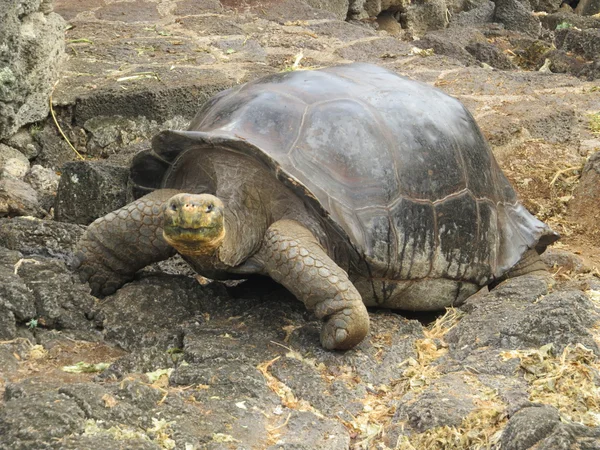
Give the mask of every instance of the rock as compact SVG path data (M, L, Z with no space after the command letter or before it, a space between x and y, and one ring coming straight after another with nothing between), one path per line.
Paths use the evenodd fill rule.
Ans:
M465 374L453 373L436 380L421 393L416 395L410 393L406 395L399 401L398 410L394 417L393 422L405 421L417 432L423 432L431 428L446 426L450 427L459 426L464 418L476 408L477 392L474 388L465 382Z
M588 229L591 236L600 237L600 212L597 207L600 201L600 152L595 152L588 160L584 167L580 180L573 193L573 197L568 204L568 212L570 218Z
M385 31L389 34L393 36L401 36L404 32L398 20L391 12L384 11L377 16L378 31Z
M34 159L39 153L39 148L29 131L28 131L26 127L22 128L18 131L6 141L7 145L14 148L18 150L30 160Z
M592 16L600 13L600 0L580 0L577 5L574 11L577 14L585 16Z
M304 450L344 450L350 448L350 436L348 432L341 423L326 417L318 417L310 412L302 411L293 411L286 422L286 426L282 428L282 435L277 438L277 443L267 447L267 450L281 450L285 449Z
M267 53L257 40L242 38L228 38L226 39L220 39L212 43L212 45L220 49L231 61L248 62L255 62L266 63L267 59Z
M328 383L315 365L297 358L285 356L275 362L271 367L271 373L280 381L290 388L296 397L307 402L327 417L340 417L350 421L352 416L358 415L363 409L362 400L366 393L364 389L352 390L344 382L334 383Z
M449 29L429 32L419 40L415 42L415 46L423 49L432 48L435 54L445 55L455 58L468 66L476 63L476 58L467 51L465 47L469 45L472 46L479 42L483 43L486 42L485 36L478 30L474 29L462 28L455 27Z
M215 287L211 286L204 288L193 278L158 274L150 276L126 285L104 301L101 310L105 338L125 349L131 350L151 342L153 347L162 347L164 352L170 347L177 347L181 336L181 327L190 321L202 320L201 316L206 310L204 303ZM165 315L165 308L170 312Z
M350 18L377 17L382 11L389 11L393 13L397 13L401 11L405 11L410 2L406 0L365 0L361 1L350 1L350 10L355 15ZM359 11L358 15L355 11Z
M35 164L41 165L52 170L59 171L65 163L75 160L77 156L57 130L53 123L46 122L42 129L36 130L33 134L33 138L40 149L38 154L34 160Z
M539 17L533 15L531 9L523 3L518 0L497 0L494 15L494 21L504 24L505 28L527 34L536 38L539 36L541 28Z
M558 26L572 26L580 29L595 28L600 28L600 20L597 18L576 15L570 12L558 11L558 12L540 17L542 25L549 30L555 31Z
M419 37L432 30L440 30L446 28L448 24L448 12L445 0L417 0L409 3L405 11L400 13L400 22L404 24L404 28L408 29L414 37Z
M501 439L501 448L508 450L524 450L535 448L553 450L565 450L575 448L585 450L596 450L600 441L600 427L587 427L580 424L561 420L559 413L554 407L546 405L534 405L522 409L512 416L503 432Z
M17 385L8 385L6 389L4 406L0 411L0 448L4 449L15 448L40 448L43 442L52 442L65 436L76 433L82 433L84 429L85 414L75 400L52 389L43 382L25 392Z
M9 307L4 304L4 302L0 301L0 340L10 340L16 338L16 321L14 315L10 310Z
M554 429L559 426L560 422L559 412L554 408L550 406L540 406L524 408L511 417L502 435L501 441L502 448L508 450L524 450L529 449L551 434Z
M28 184L20 179L5 175L0 178L0 217L30 216L39 217L43 217L46 213L41 207L39 203L36 191Z
M477 349L489 349L504 350L538 348L547 344L553 344L557 353L561 352L567 345L581 343L600 355L600 350L594 340L591 331L594 323L600 319L600 313L590 300L579 290L548 292L547 278L531 275L526 275L505 281L487 294L468 300L463 307L469 313L446 336L451 356L460 361Z
M590 267L586 266L581 257L580 257L575 254L568 251L554 248L548 248L541 256L542 261L547 265L549 269L555 272L559 270L562 272L570 272L576 274L585 273L590 271Z
M36 164L31 167L25 175L24 180L32 186L37 192L40 205L45 211L49 211L54 205L55 199L60 177L56 173L55 171L48 169Z
M530 3L534 11L539 12L554 13L558 11L560 7L564 0L530 0Z
M271 3L268 8L262 8L261 15L262 18L282 24L287 22L313 20L333 19L337 18L336 14L330 11L317 9L309 6L308 2L293 0L284 0ZM337 0L332 0L332 5L333 3ZM312 0L316 2L317 0Z
M0 346L0 376L7 375L11 372L16 371L18 367L18 359L14 355L12 349L10 349L8 345L5 344ZM1 317L0 321L2 321Z
M83 161L68 163L64 166L58 189L55 206L55 216L57 220L73 223L88 224L100 217L125 205L127 188L128 172L127 168L92 162Z
M0 246L0 255L3 259L3 263L0 266L0 279L4 280L0 286L0 321L2 321L4 326L0 327L0 330L5 329L5 334L4 339L10 339L15 337L16 330L15 325L17 321L22 324L36 317L35 299L32 293L26 285L23 279L15 272L22 259L22 255L18 252L7 250ZM8 338L6 333L10 335Z
M384 55L401 56L405 56L409 54L413 46L407 42L403 42L396 38L390 37L370 40L368 41L360 40L347 46L339 48L335 51L336 54L345 59L363 62L380 63Z
M75 281L74 277L64 263L47 258L37 257L31 259L24 259L19 266L16 274L22 279L28 290L32 293L35 300L36 317L40 326L48 328L55 328L61 330L69 330L79 333L89 333L94 331L96 326L90 319L93 318L96 304L95 299L89 293L89 288Z
M556 32L555 37L555 43L557 48L566 52L570 52L582 56L588 60L600 60L600 28L596 28L581 30L573 28L565 28Z
M0 172L8 175L14 178L22 179L29 169L29 161L22 153L15 149L6 145L0 143Z
M349 0L305 0L308 5L315 9L320 10L328 11L334 14L338 20L345 20L348 14L349 8Z
M83 128L90 136L86 146L86 152L91 156L107 158L121 153L122 149L143 142L149 141L155 134L164 129L186 129L189 122L180 116L176 116L160 125L155 121L142 116L134 118L130 118L114 115L116 116L97 116L85 121ZM253 43L257 41L247 41L247 48L233 47L231 51L241 51L248 52L254 49ZM230 47L222 49L226 53Z
M550 68L553 73L567 73L576 76L584 76L590 72L588 65L579 57L575 57L561 50L552 50L544 55L546 59L550 59ZM593 73L591 79L598 78Z
M36 256L51 257L68 264L72 261L74 251L78 240L84 232L84 227L78 225L53 221L30 218L16 218L10 219L0 218L0 245L14 251L21 252L25 257Z
M48 100L53 83L57 77L59 68L64 58L64 20L57 14L40 12L40 2L35 0L16 2L9 0L1 0L0 5L0 42L4 43L0 51L0 60L2 64L0 68L0 139L6 139L16 132L23 125L44 119L49 111Z
M494 16L495 4L491 1L487 0L475 8L467 11L463 11L454 16L450 20L449 27L466 27L479 26L486 23L492 22Z
M503 70L512 70L517 68L507 56L494 45L484 42L475 42L468 45L464 48L480 62L485 63L495 68Z

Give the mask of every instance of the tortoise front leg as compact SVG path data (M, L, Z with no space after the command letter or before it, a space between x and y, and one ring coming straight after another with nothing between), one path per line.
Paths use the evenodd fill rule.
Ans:
M317 317L325 321L321 333L321 344L328 349L349 349L361 342L369 331L369 319L367 311L359 293L349 280L346 272L335 263L326 253L311 232L299 223L291 220L281 220L270 226L266 233L262 247L255 256L263 266L266 273L289 290L311 310L315 311Z
M89 225L77 246L74 268L79 272L82 281L88 281L94 295L108 295L114 292L125 283L131 280L136 272L149 264L166 259L174 254L174 249L166 243L162 235L163 210L168 199L179 192L165 189L156 191L98 219Z

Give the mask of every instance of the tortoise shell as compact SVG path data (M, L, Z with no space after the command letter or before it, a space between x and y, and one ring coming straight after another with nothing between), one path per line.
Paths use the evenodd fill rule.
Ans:
M156 136L151 149L139 153L132 163L131 176L134 196L140 196L154 189L171 187L169 173L186 169L175 162L190 150L202 159L203 149L219 147L252 156L267 166L275 176L307 201L342 234L368 265L371 275L395 279L440 278L469 281L483 285L500 276L517 263L525 251L535 247L540 253L558 237L548 226L536 219L519 203L515 192L497 164L490 149L472 116L458 100L432 87L370 64L357 63L310 71L297 71L270 75L219 93L203 106L186 131L163 131Z

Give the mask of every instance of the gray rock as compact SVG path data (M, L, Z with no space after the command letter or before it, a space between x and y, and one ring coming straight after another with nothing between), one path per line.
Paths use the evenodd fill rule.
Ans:
M571 252L565 250L553 248L548 248L541 256L544 263L554 272L560 269L561 272L584 273L589 272L590 268L583 262L582 258Z
M345 47L340 48L335 51L340 57L351 60L363 62L381 63L381 55L405 56L409 55L413 45L403 42L396 38L388 37L379 39L353 43Z
M63 169L58 189L55 206L55 216L57 220L73 223L88 224L100 217L125 205L126 199L128 172L127 168L86 161L66 163Z
M164 129L186 129L189 121L178 115L160 124L143 116L132 118L113 115L111 116L97 116L86 120L83 127L88 136L87 143L82 143L81 146L85 145L87 154L94 157L110 158L120 154L124 148L135 146L142 142L148 141L158 132ZM254 41L248 41L247 46L238 46L245 51L252 51Z
M13 312L3 303L5 302L0 302L0 340L8 340L16 338L16 321Z
M555 43L558 49L579 55L589 60L600 60L600 28L594 28L581 30L574 28L568 28L556 31L555 38Z
M39 151L39 146L35 142L32 136L26 127L22 128L18 131L6 141L7 145L14 148L18 150L30 160L34 159L38 155Z
M101 318L103 322L105 338L125 349L131 350L146 345L163 348L163 352L172 347L179 347L181 328L186 322L195 320L206 311L205 303L209 295L214 294L214 287L203 288L194 278L158 274L146 277L126 285L104 301L101 310Z
M338 20L345 20L348 14L349 8L349 0L305 0L308 5L315 9L320 10L329 11L333 13Z
M508 56L495 46L486 42L475 42L468 45L464 48L480 62L485 63L492 67L503 70L512 70L517 68L508 57Z
M353 14L353 18L357 19L367 17L376 17L383 11L397 12L404 11L410 2L406 0L365 0L361 1L350 1L350 10Z
M77 242L84 231L84 227L78 225L31 218L20 218L6 219L0 218L0 245L8 249L20 252L27 257L36 256L52 257L68 264L71 263Z
M568 206L569 217L588 229L592 234L596 234L600 233L600 225L597 219L597 206L600 199L600 152L596 152L589 158L584 167L580 180L573 193L573 198L569 201Z
M580 15L587 16L592 16L600 13L600 0L580 0L577 5L575 9L575 13Z
M452 27L466 27L479 26L486 23L492 22L494 16L495 4L491 1L487 0L475 8L470 10L461 12L451 18L449 26Z
M446 28L448 24L448 12L445 0L418 0L410 2L405 11L400 14L400 22L404 24L404 28L408 29L413 36L419 37L432 30L438 30Z
M95 298L89 294L89 288L75 281L74 277L64 263L46 258L37 257L33 259L24 259L17 270L17 274L23 281L27 288L33 295L35 303L36 317L40 326L62 330L72 330L78 332L93 332L97 326L92 320L96 304Z
M18 359L14 355L14 351L5 344L0 346L0 376L7 375L15 371L18 367ZM2 320L0 317L0 321Z
M552 31L556 30L556 27L562 24L568 24L579 29L596 28L600 28L600 20L597 18L576 15L571 12L561 11L555 13L540 17L541 22L544 27Z
M499 349L515 349L536 348L553 343L558 354L569 344L582 343L600 354L591 331L593 325L600 317L600 313L590 300L580 291L559 291L548 294L548 286L543 278L531 275L507 280L487 294L466 302L464 308L469 314L453 329L447 334L446 339L450 346L450 354L460 361L476 349L486 348Z
M37 130L32 134L34 140L40 149L38 154L35 158L35 163L54 170L60 170L64 164L77 158L76 155L64 139L58 132L54 124L47 121L41 129Z
M44 119L49 111L48 99L54 81L57 77L59 68L64 58L64 20L57 14L39 12L41 2L33 0L18 2L4 0L0 2L0 42L4 43L0 50L0 120L0 139L6 139L16 132L23 125Z
M350 436L348 432L341 423L326 417L321 418L309 412L303 411L293 411L286 422L286 426L282 428L282 435L278 437L276 444L267 447L267 450L343 450L350 448Z
M465 47L469 45L474 45L479 42L486 42L485 36L478 30L474 29L454 27L449 29L427 33L424 37L415 42L415 46L423 49L432 48L435 54L450 56L460 61L467 66L472 65L476 63L476 59L472 54L467 51Z
M524 450L529 449L541 441L553 431L560 423L560 418L558 410L550 406L541 406L539 407L531 407L525 408L519 411L511 417L502 435L501 442L502 448L508 450Z
M52 448L46 444L54 441L70 434L83 432L85 418L85 414L73 399L52 389L43 383L25 390L20 385L8 385L5 394L5 402L0 412L0 449Z
M12 332L13 336L15 332L15 320L24 323L36 316L35 299L32 293L26 285L24 281L18 274L18 268L22 261L22 254L18 252L5 249L6 248L0 247L0 257L4 261L0 266L0 277L3 281L0 285L0 309L5 312L2 315L6 318L2 321L6 324L12 323Z
M54 205L57 190L60 178L55 171L43 167L39 165L33 165L25 175L24 180L32 186L35 190L37 192L40 205L44 210L49 211Z
M29 169L29 161L22 153L15 149L6 145L0 143L0 173L4 173L14 178L22 179Z
M560 7L564 0L530 0L531 5L534 11L544 12L549 13L554 13L558 11Z
M399 403L399 408L393 419L394 422L407 420L409 425L417 432L423 432L431 428L446 426L459 426L463 419L477 407L474 401L477 397L477 391L464 381L464 374L458 373L453 373L436 380L421 393L416 395L410 393L405 395Z
M537 38L541 30L540 19L532 14L531 8L518 0L497 0L494 15L494 20L503 24L506 29L520 32Z
M30 216L39 217L43 217L47 214L41 207L39 203L36 191L27 183L17 178L12 177L8 175L3 175L0 179L0 217Z
M289 357L282 357L271 366L271 373L293 391L294 395L299 399L304 400L327 417L340 417L349 420L364 409L361 401L365 394L364 389L360 392L353 391L343 382L330 384L322 377L321 373L317 371L316 367L308 362Z
M233 38L229 38L225 39L221 39L212 43L212 45L220 49L231 61L248 62L258 62L265 63L267 59L267 54L264 48L255 39Z
M291 21L298 21L332 19L337 19L337 14L330 11L314 8L304 1L292 0L284 0L272 3L267 8L263 8L261 12L261 17L281 24ZM331 0L333 4L336 0Z

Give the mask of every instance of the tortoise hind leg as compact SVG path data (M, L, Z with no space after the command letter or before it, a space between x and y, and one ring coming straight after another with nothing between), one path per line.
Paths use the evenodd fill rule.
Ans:
M504 275L488 285L489 290L494 288L503 281L510 278L513 278L524 275L535 274L550 278L551 276L546 266L535 249L531 249L524 253L520 261Z
M321 344L328 349L348 349L358 344L367 335L369 328L369 317L365 306L360 295L348 278L346 272L335 263L326 253L311 232L299 223L291 220L281 220L271 225L265 235L263 245L253 259L258 260L267 274L276 281L283 285L302 301L309 310L314 310L317 317L325 321L321 333Z
M156 191L98 219L89 225L77 246L74 268L79 273L81 280L89 282L93 295L108 295L114 292L125 283L131 280L137 271L151 263L166 259L175 253L174 249L167 244L162 236L163 208L169 198L178 193L178 191L165 189Z

